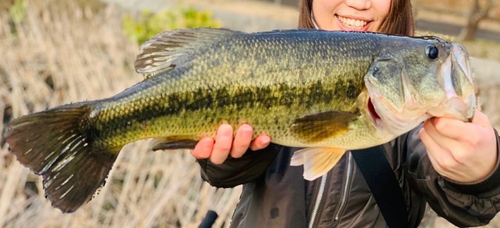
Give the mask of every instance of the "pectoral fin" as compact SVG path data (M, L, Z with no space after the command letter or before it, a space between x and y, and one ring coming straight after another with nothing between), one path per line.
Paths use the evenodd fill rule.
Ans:
M345 153L345 149L335 148L305 148L295 152L291 159L290 166L297 166L304 165L304 179L311 181L325 174L329 171L335 166Z
M349 130L349 124L357 118L360 114L355 113L339 111L330 111L328 112L317 113L305 116L295 120L292 126L292 133L305 142L310 143L319 142L332 137L343 134Z
M190 139L174 138L170 137L168 138L155 138L150 142L149 147L150 149L154 151L159 150L166 150L185 149L194 149L194 148L198 141L197 141Z

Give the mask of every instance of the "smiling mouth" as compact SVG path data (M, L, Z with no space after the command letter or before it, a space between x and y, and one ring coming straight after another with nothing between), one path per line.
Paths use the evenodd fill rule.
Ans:
M351 18L344 17L339 15L336 15L337 18L340 23L339 24L347 30L366 31L371 21L360 20Z

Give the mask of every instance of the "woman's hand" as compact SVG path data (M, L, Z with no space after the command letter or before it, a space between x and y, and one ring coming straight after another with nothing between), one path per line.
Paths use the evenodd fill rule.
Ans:
M252 142L253 129L250 125L244 124L239 127L233 142L233 129L231 125L227 124L222 124L218 129L214 145L214 139L210 137L206 137L200 140L191 152L194 157L198 159L205 159L209 158L213 164L222 164L227 159L229 155L234 158L240 158L249 148L252 150L259 150L268 146L270 142L270 138L265 135L259 136Z
M472 123L466 123L459 120L447 118L435 118L428 120L424 123L424 128L420 130L419 135L427 150L430 161L437 172L441 175L451 180L461 183L471 183L483 180L492 172L496 165L497 161L497 140L493 128L490 123L488 117L480 111L476 111L474 118Z

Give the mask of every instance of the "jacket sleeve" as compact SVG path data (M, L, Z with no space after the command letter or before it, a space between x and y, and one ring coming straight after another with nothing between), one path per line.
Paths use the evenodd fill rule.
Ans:
M476 183L466 184L459 184L445 178L437 173L434 169L429 159L425 148L418 135L419 128L413 130L403 137L404 142L399 145L403 145L402 151L406 153L406 157L408 172L408 179L411 186L424 197L434 211L440 216L457 226L479 226L488 224L500 209L500 170L498 160L494 170L490 175L483 180ZM499 139L497 131L495 131L497 139L497 153L500 153L498 146ZM481 154L481 151L476 152Z
M235 158L229 157L223 164L217 165L210 162L209 159L203 159L197 160L201 167L201 175L204 180L214 187L227 188L235 187L235 186L253 181L263 174L274 160L282 146L271 143L269 146L261 150L255 151L248 150L241 158Z

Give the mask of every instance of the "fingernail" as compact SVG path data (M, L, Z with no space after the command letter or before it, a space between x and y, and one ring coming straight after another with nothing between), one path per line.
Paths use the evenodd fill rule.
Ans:
M249 126L242 126L240 129L241 132L244 137L251 137L253 133L253 131L251 127Z
M240 126L239 129L246 131L251 131L252 129L252 127L247 124L244 124Z
M264 137L261 142L262 142L262 144L266 145L270 143L270 138L268 137Z
M232 127L233 126L226 124L224 124L219 127L219 132L217 133L225 136L231 135Z

